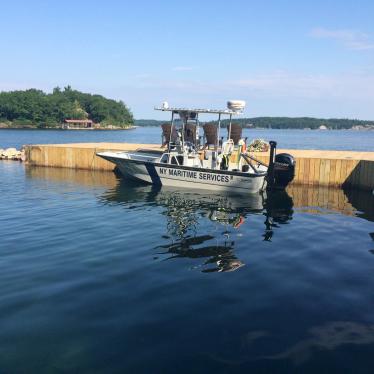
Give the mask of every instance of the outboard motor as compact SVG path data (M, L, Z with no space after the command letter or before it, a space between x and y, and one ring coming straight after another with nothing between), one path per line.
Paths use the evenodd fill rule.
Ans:
M295 173L296 161L292 155L285 153L283 153L276 155L276 147L277 143L274 141L270 141L270 157L268 170L268 174L267 178L268 188L276 188L283 189L294 179Z
M296 161L292 155L286 153L282 153L275 156L274 174L275 184L274 188L280 188L284 189L294 178L295 174Z

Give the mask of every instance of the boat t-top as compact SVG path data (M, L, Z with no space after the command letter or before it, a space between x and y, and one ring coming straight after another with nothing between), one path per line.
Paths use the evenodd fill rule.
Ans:
M292 179L295 163L292 156L284 154L275 156L276 142L270 142L270 158L268 166L246 152L246 139L233 139L232 118L243 113L245 102L241 100L231 100L227 102L227 108L222 110L211 109L181 108L169 107L168 103L164 102L161 107L156 107L155 110L172 113L170 123L163 125L164 145L165 149L160 152L141 150L133 152L99 152L97 155L115 164L123 175L148 183L184 188L194 188L204 190L256 193L263 190L268 186L278 185L283 187ZM209 138L202 142L199 134L200 123L199 117L204 114L218 115L217 123L209 123ZM228 117L229 121L227 138L225 141L220 135L222 117Z

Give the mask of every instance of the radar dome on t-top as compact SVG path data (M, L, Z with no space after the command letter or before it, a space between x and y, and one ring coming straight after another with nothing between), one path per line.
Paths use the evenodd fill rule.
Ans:
M228 100L227 103L227 108L230 110L237 112L242 112L244 109L246 105L246 102L243 100Z

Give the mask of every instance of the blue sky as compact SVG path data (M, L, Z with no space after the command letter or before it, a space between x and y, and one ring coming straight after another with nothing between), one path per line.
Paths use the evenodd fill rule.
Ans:
M130 107L136 118L164 118L164 113L153 112L153 107L166 99L172 106L224 107L227 99L243 99L247 101L246 116L305 116L374 119L374 1L368 1L206 1L110 1L2 1L0 3L0 90L24 89L33 87L51 91L53 87L69 85L85 92L98 93L117 100L121 99Z

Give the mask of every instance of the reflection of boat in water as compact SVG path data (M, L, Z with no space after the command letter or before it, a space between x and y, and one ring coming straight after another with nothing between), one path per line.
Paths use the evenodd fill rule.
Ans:
M252 215L265 216L263 236L265 240L270 241L274 233L274 229L287 222L292 218L292 200L285 191L276 191L266 194L254 194L250 196L198 193L194 190L185 190L181 191L171 188L154 189L154 187L134 185L130 187L127 180L126 184L121 183L113 190L107 191L100 199L106 204L122 204L127 207L142 206L145 201L166 208L162 213L166 218L166 232L163 238L169 243L155 247L157 254L167 256L168 260L179 258L204 259L202 272L233 271L244 265L242 261L235 255L235 241L242 224ZM204 234L198 228L204 224ZM220 228L224 228L223 232Z
M182 258L188 258L192 259L203 258L208 258L202 265L206 268L201 271L203 272L217 272L234 271L244 265L234 254L234 241L227 240L221 245L214 243L210 245L205 245L201 247L196 247L200 244L203 244L207 241L214 241L214 237L206 234L205 236L187 237L179 241L173 242L170 244L159 246L156 248L164 251L159 254L167 254L171 256L167 259Z
M292 219L293 209L293 199L284 191L276 190L270 192L267 197L264 203L264 214L266 218L265 222L266 230L264 234L264 241L271 241L274 233L274 229L279 227L279 225L288 223Z

